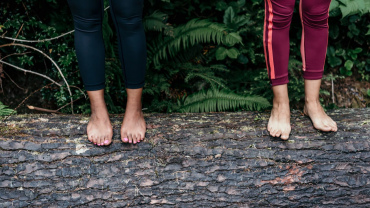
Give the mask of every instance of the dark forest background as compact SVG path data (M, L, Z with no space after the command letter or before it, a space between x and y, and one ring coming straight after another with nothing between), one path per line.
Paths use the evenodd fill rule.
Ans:
M264 14L264 0L247 0L232 1L210 0L146 0L144 10L144 22L147 40L148 58L146 81L143 97L143 106L146 112L199 112L222 111L258 110L269 108L272 97L263 52L262 38ZM72 101L74 113L89 113L90 107L80 77L74 48L73 33L67 33L73 30L72 17L66 0L1 0L0 5L0 115L10 114L14 108L19 113L40 112L27 109L27 105L68 113L72 113ZM369 107L370 93L369 18L370 0L333 0L330 9L330 36L321 95L322 104L326 108L349 107ZM108 9L105 13L103 29L106 51L106 101L110 113L123 113L126 96L117 51L115 31ZM304 95L300 51L301 27L297 2L290 30L290 75L289 92L292 108L301 108ZM20 70L37 71L38 75ZM105 7L110 5L105 1ZM39 75L46 75L48 79Z

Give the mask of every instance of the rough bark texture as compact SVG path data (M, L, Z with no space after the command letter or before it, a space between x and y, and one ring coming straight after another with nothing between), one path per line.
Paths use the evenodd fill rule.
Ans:
M146 115L148 130L145 142L137 145L129 145L121 143L119 133L122 116L111 117L115 131L113 144L107 147L96 147L87 140L85 134L88 117L79 116L41 115L27 115L13 116L0 124L0 163L1 167L0 186L0 207L66 207L70 206L95 207L263 207L370 207L370 109L342 109L328 112L338 123L339 129L338 133L322 133L313 129L310 120L297 112L293 112L292 119L293 132L289 141L269 137L265 127L270 113L245 112L237 113L178 114L154 114Z

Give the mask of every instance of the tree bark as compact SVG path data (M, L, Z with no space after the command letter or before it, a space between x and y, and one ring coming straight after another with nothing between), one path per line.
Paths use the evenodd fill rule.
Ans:
M322 133L314 129L309 119L297 111L292 111L292 134L288 141L270 137L266 129L269 112L208 113L198 114L145 114L148 127L145 142L135 145L122 144L119 133L122 119L120 115L111 116L114 132L113 144L107 147L96 147L88 141L85 134L88 117L75 115L24 115L12 116L0 124L0 207L133 207L336 207L370 207L370 108L363 109L341 109L327 112L338 124L339 130L335 133Z

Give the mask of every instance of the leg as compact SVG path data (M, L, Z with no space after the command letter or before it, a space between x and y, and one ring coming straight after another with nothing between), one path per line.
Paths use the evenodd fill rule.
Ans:
M337 124L326 114L321 105L319 99L319 92L321 83L321 79L315 80L310 80L306 79L305 82L305 100L304 113L308 116L309 116L315 128L322 131L337 131Z
M280 137L283 139L288 139L291 130L290 123L290 114L288 92L287 88L288 78L289 47L289 30L293 12L295 0L265 0L265 22L263 40L264 38L264 49L269 78L271 82L272 88L274 94L273 107L268 125L268 130L271 136Z
M113 134L113 129L110 121L109 116L104 98L104 89L94 91L87 91L88 95L90 99L91 109L91 117L87 129L88 139L95 144L99 146L105 145L109 145L111 143Z
M300 7L301 18L303 27L302 32L301 50L305 82L305 102L304 113L310 117L316 129L324 131L337 131L337 124L328 116L327 116L319 102L319 92L324 68L326 52L328 40L328 19L329 15L328 10L329 10L330 0L301 0Z
M142 93L142 88L136 89L128 89L127 87L127 102L124 119L123 122L121 129L121 138L123 142L127 143L133 143L135 144L143 140L145 136L146 126L142 111L141 97Z
M142 23L143 0L127 0L123 1L117 0L110 0L112 16L116 27L119 45L119 53L125 79L125 83L128 95L126 109L121 131L121 138L123 142L136 143L144 139L145 135L146 127L145 121L143 117L141 100L142 92L142 88L144 85L144 81L146 65L146 43L144 29Z
M73 15L75 30L75 45L81 77L82 77L85 88L87 91L90 99L92 115L87 128L88 139L95 144L99 145L107 145L111 143L113 132L104 99L105 76L104 69L104 60L105 58L102 31L103 1L101 0L68 0L71 11Z
M281 139L286 140L289 138L289 135L291 131L290 120L290 111L287 84L283 84L285 85L281 85L273 86L272 89L274 94L273 105L270 118L268 124L268 132L269 130L271 136L276 137L281 137Z

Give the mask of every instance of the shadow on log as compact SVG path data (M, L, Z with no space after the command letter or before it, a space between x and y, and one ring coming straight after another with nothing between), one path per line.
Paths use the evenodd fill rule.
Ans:
M265 129L270 113L246 112L232 113L180 114L154 114L146 115L148 130L145 141L137 145L129 145L121 143L119 133L122 116L115 116L111 118L114 129L113 144L107 147L96 147L87 140L85 134L88 117L64 115L25 115L13 116L0 124L0 207L68 207L72 206L89 207L336 207L370 207L370 109L341 109L328 112L338 123L339 131L335 133L322 133L313 129L310 120L297 112L292 112L292 134L288 142L269 137Z

